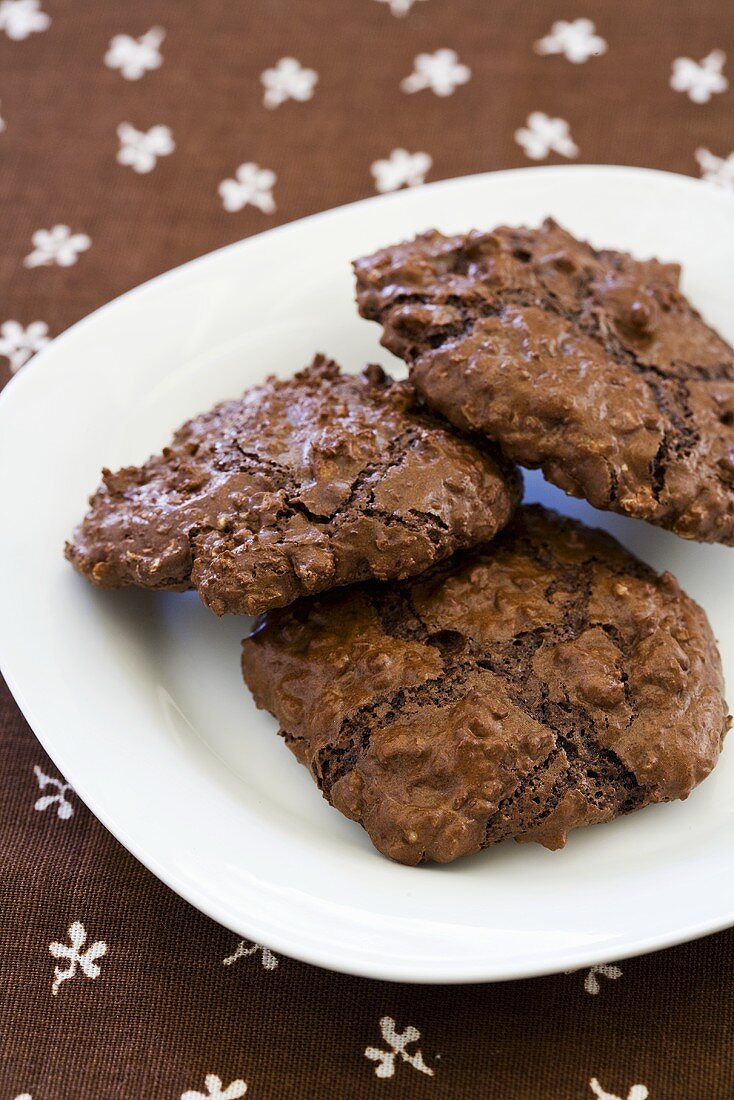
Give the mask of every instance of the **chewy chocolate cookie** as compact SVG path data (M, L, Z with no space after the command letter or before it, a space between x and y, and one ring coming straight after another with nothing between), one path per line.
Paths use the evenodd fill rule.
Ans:
M707 325L678 289L680 267L651 260L640 263L622 252L597 251L548 220L538 230L508 228L447 238L435 230L355 262L359 312L384 325L383 344L408 362L413 383L429 403L461 429L482 430L520 464L541 468L551 482L599 507L647 520L688 538L734 545L734 350Z
M684 798L714 768L728 724L719 655L706 616L668 573L659 576L608 536L535 506L520 508L513 523L490 545L455 557L416 579L392 586L365 585L297 604L264 617L243 645L243 671L258 705L277 715L287 744L312 773L324 796L345 815L361 823L380 852L404 863L447 862L510 837L558 848L573 827L609 820L650 803Z
M371 578L388 579L412 576L457 550L492 538L507 523L522 491L519 473L490 446L458 434L435 415L419 408L408 384L392 382L377 365L368 367L361 376L342 375L334 362L318 356L308 368L286 380L273 378L181 426L170 446L141 466L103 472L104 481L90 502L91 508L66 548L67 557L92 583L104 587L135 585L156 589L197 589L205 603L218 615L228 612L258 613L329 588Z

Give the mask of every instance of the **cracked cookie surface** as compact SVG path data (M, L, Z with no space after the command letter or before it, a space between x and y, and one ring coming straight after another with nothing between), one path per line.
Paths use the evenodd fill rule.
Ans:
M707 618L669 574L657 575L609 536L536 506L526 506L490 545L460 554L418 578L393 585L368 584L296 604L263 617L243 645L243 673L257 703L278 717L283 737L332 805L364 826L377 849L401 863L448 862L510 837L560 848L572 827L606 821L650 803L684 798L715 766L728 724L719 655Z
M176 433L170 446L141 466L108 472L66 550L67 558L93 583L103 587L140 586L174 591L194 587L214 613L237 612L256 614L328 588L371 578L388 579L412 576L455 551L492 538L508 521L522 491L518 470L491 446L458 434L432 412L420 409L408 384L393 382L375 365L358 376L342 375L335 363L319 355L310 366L290 379L273 379L187 422Z
M412 381L427 401L460 428L483 431L520 465L540 467L551 482L597 506L647 520L688 538L734 545L734 350L706 324L679 290L679 265L637 260L622 252L596 251L547 219L538 230L505 227L450 238L434 231L355 261L360 314L384 325L383 344L409 363Z

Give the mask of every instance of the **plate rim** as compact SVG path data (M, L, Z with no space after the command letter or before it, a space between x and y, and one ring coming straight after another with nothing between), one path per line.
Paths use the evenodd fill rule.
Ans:
M520 964L516 959L507 967L484 963L490 970L460 968L449 962L450 973L434 963L416 970L417 963L402 965L374 958L353 960L337 953L343 949L304 946L276 930L275 934L251 912L247 914L248 937L286 956L333 971L376 980L422 984L470 984L523 979L579 969L609 960L599 946L549 949L545 960ZM244 923L202 888L178 875L128 834L127 829L84 784L75 783L73 754L55 744L53 734L46 729L24 687L13 662L13 628L2 626L0 618L0 665L11 693L37 739L79 798L117 841L163 883L195 908L239 936ZM194 268L201 267L224 254L293 229L357 211L365 206L405 201L405 190L389 194L370 196L279 225L213 250L159 274L102 305L59 334L8 382L0 394L0 436L4 419L12 416L14 404L27 386L37 384L63 343L118 304L153 293L160 282L188 276ZM712 201L724 200L734 214L734 196L695 177L654 169L620 165L574 164L531 166L461 176L422 185L421 190L450 190L465 183L533 173L538 176L612 174L658 179L700 195L704 188ZM734 904L717 915L660 933L631 937L612 955L620 960L666 948L712 934L734 925Z
M631 165L586 163L582 164L532 165L470 174L428 182L413 188L402 188L390 193L374 195L332 207L261 231L211 250L160 273L122 293L84 316L54 337L12 376L0 392L0 416L9 392L15 392L43 369L52 349L120 303L149 293L160 282L183 276L197 266L202 266L215 258L254 242L273 237L293 228L328 220L335 216L376 204L383 206L404 202L405 196L415 191L425 192L456 187L468 182L530 174L547 175L612 173L627 176L636 175L642 178L657 178L665 180L671 185L708 193L713 201L722 200L726 204L734 204L734 195L704 179L664 170Z

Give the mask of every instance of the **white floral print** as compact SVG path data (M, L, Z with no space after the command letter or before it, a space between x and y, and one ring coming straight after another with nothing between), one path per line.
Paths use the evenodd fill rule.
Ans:
M49 343L48 328L46 322L34 321L25 329L18 321L10 320L0 325L0 356L5 356L9 359L11 373L15 373L37 352Z
M405 186L414 186L424 183L426 174L432 166L432 159L426 152L418 152L411 154L401 147L392 150L388 158L375 161L371 166L371 173L375 181L376 191L383 193L393 191Z
M85 928L80 922L76 921L69 926L68 933L71 944L67 945L54 941L49 946L49 952L55 958L69 960L69 965L65 970L58 966L54 969L54 980L52 986L52 995L56 996L62 983L75 977L79 966L87 978L94 980L100 975L100 968L95 961L106 953L108 949L107 944L103 941L97 941L93 943L83 953L81 949L85 944L87 936Z
M182 1094L180 1100L238 1100L245 1095L247 1088L246 1082L240 1079L234 1080L225 1089L220 1077L214 1074L206 1074L205 1079L205 1086L208 1091L204 1093L194 1090L188 1090Z
M158 157L169 155L175 151L175 145L170 128L164 125L155 125L147 131L140 131L125 121L117 127L117 134L120 141L120 148L117 154L118 163L132 167L134 171L141 174L150 172L155 167Z
M32 1096L28 1093L23 1093L15 1097L15 1100L32 1100Z
M455 88L468 82L472 73L467 66L459 61L456 52L451 49L440 49L432 54L418 54L414 59L414 68L412 73L402 81L400 87L405 93L412 93L429 88L437 95L443 97L453 94Z
M166 34L160 27L153 27L139 38L134 38L128 35L122 34L113 37L104 58L104 62L107 67L120 70L122 76L128 80L138 80L147 72L161 67L162 59L160 48Z
M41 32L47 29L51 23L51 17L40 9L40 0L0 0L0 30L4 31L11 40L25 40L30 34Z
M73 807L66 797L67 792L71 790L70 785L43 772L37 764L33 769L41 792L50 787L56 790L54 794L42 794L34 804L35 811L44 811L55 803L57 817L63 820L69 819L73 814Z
M554 22L549 33L535 43L535 51L541 55L562 54L571 62L576 64L585 63L590 57L602 55L607 49L607 42L597 34L594 23L587 18L580 18L570 22L563 20Z
M277 177L273 171L261 167L255 163L249 162L239 166L235 173L235 179L224 179L219 186L219 191L225 210L235 213L247 205L253 205L264 213L273 213L276 208L272 192Z
M595 965L589 969L584 980L584 988L587 993L591 995L599 995L601 988L601 984L599 981L599 975L609 980L618 980L622 975L622 971L618 966L611 964Z
M407 14L411 9L413 5L418 0L378 0L378 2L389 4L392 14L398 17L401 17Z
M265 89L263 104L272 109L289 99L304 101L311 99L318 79L318 74L312 69L303 67L299 61L291 57L284 57L279 60L273 68L267 69L261 74L261 81Z
M701 174L703 179L718 186L734 190L734 150L725 158L717 156L707 149L702 147L696 150L695 158L701 170Z
M386 1016L379 1019L383 1040L390 1049L386 1050L370 1046L365 1049L365 1056L370 1060L376 1062L375 1075L380 1078L388 1078L394 1075L397 1061L402 1060L418 1071L430 1076L434 1076L434 1071L425 1063L421 1050L416 1050L414 1054L409 1054L406 1048L420 1038L420 1033L414 1026L409 1026L401 1033L396 1032L396 1023L393 1018Z
M678 58L673 62L670 85L673 90L686 93L693 102L699 104L707 103L712 95L724 92L728 87L728 81L722 71L727 55L721 50L715 49L699 62L686 57Z
M592 1078L589 1083L592 1091L599 1100L647 1100L649 1094L646 1086L641 1084L635 1084L630 1088L626 1098L623 1098L611 1093L606 1092L601 1086L596 1078Z
M586 972L584 980L584 988L587 993L591 995L598 995L601 990L601 984L599 980L599 975L611 980L618 980L622 975L622 970L617 966L612 964L594 965ZM565 971L566 975L576 974L578 971L574 969Z
M261 952L261 964L264 969L268 970L272 970L278 967L279 963L277 956L266 947L256 943L251 943L246 940L241 940L238 944L233 954L223 959L223 965L230 966L241 958L255 955L257 952Z
M4 119L0 115L0 133L2 133L6 128L6 123Z
M553 152L568 158L575 158L578 154L579 150L571 136L568 122L560 118L552 118L543 112L535 111L528 116L525 127L517 130L514 136L528 158L535 160L543 159Z
M69 226L58 224L48 230L37 230L32 237L32 242L35 247L24 259L24 266L31 268L43 265L55 264L66 267L75 264L80 253L88 249L91 245L91 240L85 233L77 233L73 234Z

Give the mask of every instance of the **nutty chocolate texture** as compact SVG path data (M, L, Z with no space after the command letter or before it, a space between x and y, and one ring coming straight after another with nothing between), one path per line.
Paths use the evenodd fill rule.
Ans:
M90 501L90 510L66 547L67 557L93 584L110 588L132 585L173 591L195 587L211 611L255 614L332 587L367 579L399 579L414 575L457 550L490 539L508 522L522 491L518 470L489 443L460 434L435 414L419 407L410 385L391 381L378 366L370 366L359 376L343 375L336 364L319 355L308 368L288 379L271 378L234 401L227 401L183 425L163 452L141 466L103 472L103 483Z
M257 703L279 718L282 736L333 806L362 825L379 851L403 863L448 862L508 838L559 848L573 827L610 820L651 803L685 798L716 764L728 723L719 656L707 618L667 572L658 576L607 535L533 505L519 509L511 525L489 545L459 555L415 579L388 586L373 583L336 592L264 616L243 646L243 672Z
M448 237L434 230L356 261L357 297L361 314L384 325L383 344L408 362L413 383L429 404L460 428L483 431L520 465L542 468L547 478L570 494L586 498L595 506L650 521L687 538L734 545L734 350L706 324L679 289L679 265L637 260L622 252L597 251L547 219L539 229L507 228Z

